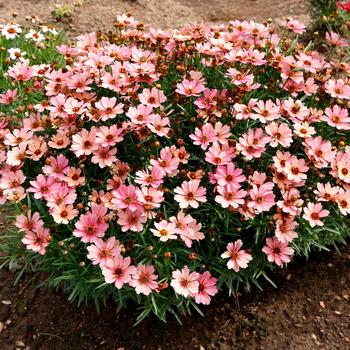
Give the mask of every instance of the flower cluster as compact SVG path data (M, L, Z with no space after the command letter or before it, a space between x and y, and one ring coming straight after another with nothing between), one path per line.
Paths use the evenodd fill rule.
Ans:
M57 49L65 64L33 64L20 48L9 49L4 60L9 60L6 78L12 87L0 94L0 105L4 113L0 120L0 203L12 203L25 212L17 217L16 225L24 235L22 241L27 248L37 253L40 261L60 261L53 273L64 274L69 269L85 268L71 279L80 278L118 291L119 295L134 296L157 314L157 304L180 305L178 301L207 304L224 283L232 290L233 282L254 280L267 267L288 263L295 252L307 251L312 245L322 245L320 225L337 241L338 216L350 214L350 119L348 111L350 96L349 64L329 62L319 53L306 48L295 39L295 33L302 33L306 28L296 20L288 19L282 36L272 25L243 21L232 21L227 26L191 25L169 32L148 28L129 16L118 16L116 33L92 33L80 36L75 45L58 45ZM44 29L25 33L26 39L40 46L47 40ZM42 95L26 105L22 113L13 113L13 104L19 103L30 92ZM21 26L7 25L2 28L2 34L9 42L22 32Z

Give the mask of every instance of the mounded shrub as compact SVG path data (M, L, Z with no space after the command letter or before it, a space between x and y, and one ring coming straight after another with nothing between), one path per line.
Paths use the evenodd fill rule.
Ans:
M114 32L82 34L72 45L57 45L60 39L52 28L44 27L28 32L16 25L3 26L1 39L1 67L4 77L1 81L0 160L0 202L17 208L16 232L3 237L2 250L6 252L5 262L20 268L46 272L49 285L66 288L70 300L84 301L93 298L97 304L112 297L122 307L131 299L141 306L139 321L152 312L164 321L167 311L175 315L209 303L219 290L234 292L240 284L259 286L260 275L270 280L266 271L288 264L295 255L307 255L312 248L321 248L344 241L349 232L350 194L350 119L348 112L350 95L349 64L334 60L329 62L309 45L305 46L297 37L306 29L300 22L289 19L283 29L277 30L273 25L242 21L216 26L193 24L179 30L165 31L148 28L129 16L118 16Z

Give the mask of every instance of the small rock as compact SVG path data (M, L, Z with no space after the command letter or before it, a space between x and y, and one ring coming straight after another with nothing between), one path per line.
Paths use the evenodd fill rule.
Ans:
M322 301L319 302L319 303L322 308L325 309L326 307L325 303Z
M19 300L17 304L17 311L19 314L19 315L23 316L27 311L27 301L22 299L23 300Z
M313 333L312 332L311 336L314 341L316 345L321 345L321 344L317 338L317 336Z
M25 345L23 341L18 341L18 339L15 343L16 347L25 347Z
M339 315L343 314L341 312L336 310L336 311L333 312L338 315Z
M1 302L5 305L10 305L13 303L9 300L2 300Z
M0 322L0 333L3 331L4 327L4 323L2 322Z

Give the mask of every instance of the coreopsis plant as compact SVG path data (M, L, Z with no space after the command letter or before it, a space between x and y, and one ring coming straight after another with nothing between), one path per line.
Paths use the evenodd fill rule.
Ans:
M327 54L331 57L333 56L333 48L336 51L340 49L345 50L349 47L349 40L348 42L350 25L350 1L323 0L311 0L312 9L314 14L312 26L315 31L316 36L321 35L320 40L317 40L319 46L325 38L325 42L328 46ZM340 52L341 55L344 55L344 52Z
M7 237L7 261L47 273L49 285L64 287L69 293L69 299L81 301L91 298L97 303L111 297L123 306L129 299L137 302L142 310L139 321L152 312L164 320L167 313L186 312L200 304L209 304L219 290L234 292L240 283L259 285L258 278L270 269L285 266L297 254L307 255L311 249L343 242L349 231L350 195L350 119L348 111L350 97L349 64L339 61L328 62L322 55L298 42L297 35L304 32L305 26L290 18L280 33L273 25L238 20L219 26L193 24L180 30L164 31L146 27L128 15L117 17L115 32L82 34L73 45L57 45L55 65L49 56L45 64L39 64L24 52L29 52L29 42L46 46L52 41L45 33L32 31L24 34L20 26L8 25L2 28L2 45L7 45L1 56L4 73L0 98L2 115L0 125L0 199L2 204L13 204L18 212L15 223L19 231ZM24 44L19 48L18 35Z

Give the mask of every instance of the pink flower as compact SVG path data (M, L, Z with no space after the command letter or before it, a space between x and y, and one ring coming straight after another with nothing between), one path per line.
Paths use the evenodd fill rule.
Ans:
M229 258L229 261L227 263L227 267L230 269L235 269L233 270L237 272L242 268L247 268L247 267L249 263L253 258L252 258L251 254L247 253L246 250L241 249L243 243L240 239L233 242L229 243L226 248L228 250L221 254L222 259L223 258Z
M205 90L204 79L201 72L190 71L190 73L191 79L185 79L180 83L177 84L177 88L175 91L179 94L187 96L198 96L199 94Z
M163 148L160 152L160 158L156 160L152 159L151 160L151 165L153 166L157 166L165 173L163 174L171 177L174 176L177 172L178 167L180 162L178 158L174 156L169 147L165 147L167 148Z
M245 202L244 199L247 193L246 191L239 188L231 184L229 184L225 186L218 186L216 191L220 194L215 197L215 201L220 204L224 208L230 207L237 208Z
M340 47L348 47L349 45L346 39L341 37L336 33L332 31L326 33L326 40L329 44Z
M41 174L39 174L36 179L37 180L31 181L30 180L31 187L28 188L28 192L30 192L34 193L34 198L39 199L43 199L41 198L47 199L50 194L52 190L52 188L55 184L56 183L55 178L51 176L47 177Z
M198 145L204 150L205 150L209 147L210 143L212 143L216 141L216 134L215 130L211 124L207 123L206 125L205 123L201 129L196 127L194 134L191 134L189 137L193 140L193 144Z
M64 203L54 207L52 212L51 214L55 222L59 224L67 224L78 215L78 210L74 209L73 205L69 204L64 204Z
M112 283L117 287L115 288L122 289L123 285L129 283L131 279L132 274L137 270L135 266L131 266L131 258L129 257L124 258L119 254L110 259L107 260L105 265L101 266L102 273L107 283Z
M126 186L128 185L120 185L119 188L112 192L113 195L112 202L118 209L128 209L133 212L133 211L140 210L142 206L141 205L137 197L136 191L136 187L132 185Z
M163 92L155 87L151 88L153 89L143 89L142 93L138 95L139 97L140 102L145 105L148 106L155 108L161 107L161 104L165 102L166 98Z
M220 122L216 122L214 127L216 134L217 141L222 144L226 144L231 135L232 135L230 126L229 125L225 125Z
M172 272L172 276L171 285L176 293L185 297L189 297L189 296L197 294L199 290L199 284L198 279L200 275L195 272L190 272L187 266L184 266L182 270L176 270Z
M288 180L294 181L295 182L299 182L307 179L307 174L306 174L309 169L304 159L298 159L297 157L293 156L286 162L286 164L284 170L287 176Z
M100 147L96 150L93 153L91 160L92 163L97 164L101 168L110 167L116 162L117 158L116 159L117 148L112 148L108 147Z
M158 276L154 274L154 267L151 265L139 265L136 271L134 271L132 275L132 279L129 283L130 286L134 287L137 294L143 294L147 296L148 295L152 293L152 290L156 289L158 286L158 282L157 284L156 280Z
M90 131L83 129L72 137L72 144L71 149L75 154L78 158L79 157L83 155L89 155L94 152L97 148L96 139L96 128L92 127Z
M22 143L18 146L13 148L7 152L7 157L6 162L8 165L15 166L19 166L21 167L26 157L27 151L27 145L26 143Z
M40 226L34 231L36 232L28 231L26 232L24 237L21 242L25 244L27 249L33 250L33 251L42 255L46 254L46 247L48 246L50 239L49 230L43 227L44 226Z
M291 18L289 18L288 20L287 18L286 26L288 29L296 33L301 34L305 32L305 28L306 28L304 24L298 21Z
M87 72L84 72L80 73L76 73L71 76L67 81L67 84L68 88L77 92L82 92L91 90L91 87L89 86L93 81L90 77L89 73Z
M123 136L122 136L124 129L125 128L120 128L119 129L117 125L113 125L109 127L107 126L102 126L97 130L96 137L96 143L101 146L104 147L108 147L108 146L112 147L123 140Z
M304 207L304 213L303 218L308 221L311 227L318 226L322 226L325 224L320 220L323 218L328 216L330 212L327 210L323 209L323 208L321 203L308 203L307 207Z
M295 222L293 217L291 217L284 220L277 220L276 223L276 227L275 234L278 240L283 243L288 243L292 241L294 239L298 237L298 233L294 230L297 226L298 228L298 224L296 221Z
M202 225L195 220L191 215L187 215L181 210L177 215L169 218L169 221L175 225L175 232L180 235L180 237L185 243L186 247L191 247L193 240L197 241L201 240L205 238L204 233L200 232Z
M330 125L338 129L339 130L350 130L350 118L348 112L348 110L337 105L335 105L331 108L329 108L329 107L325 109L325 116L322 116L321 119L322 120L326 122Z
M341 190L338 194L336 198L336 201L338 205L338 207L340 211L343 215L347 215L350 214L350 190L344 191L345 190Z
M145 213L141 210L131 211L128 208L127 210L118 212L118 219L117 223L120 225L123 232L130 230L134 232L141 232L143 229L143 224L147 221L147 217Z
M47 158L45 167L44 165L43 168L43 173L48 176L51 176L56 179L63 180L69 168L69 161L66 157L61 154L56 157L57 158L50 156L52 157Z
M303 201L300 197L300 193L296 188L292 188L289 190L284 192L282 196L283 198L284 199L277 202L277 206L282 209L282 211L291 215L291 216L295 216L299 214L300 212L300 207L302 206L303 202Z
M248 203L248 207L253 209L256 213L258 213L270 210L275 204L275 196L272 190L271 183L266 183L263 185L259 186L253 185L252 189L249 192L251 199Z
M295 100L291 98L287 99L289 100L284 100L281 108L281 112L283 109L283 114L287 115L293 122L302 122L306 121L306 119L310 114L310 110L305 106L301 100ZM299 74L300 72L303 77L303 72L299 71Z
M75 201L77 197L77 194L75 190L67 185L67 184L63 182L61 183L55 183L52 188L52 190L47 198L46 197L47 202L47 206L52 210L56 207L61 205L74 204Z
M256 120L257 119L261 121L259 122L266 123L272 121L279 118L281 116L280 111L280 107L276 105L273 101L269 100L265 101L267 102L261 101L257 101L255 106L252 108L254 112L258 113L257 114L253 114L252 113L251 118Z
M300 137L305 138L310 137L316 133L316 132L315 128L311 126L306 122L302 123L296 123L293 125L294 131L295 134Z
M3 194L6 196L12 192L13 191L20 193L22 190L24 193L23 187L21 186L24 182L26 178L21 170L16 170L18 171L8 171L2 174L2 176L0 179L0 187L3 191ZM38 192L39 190L38 188L34 188L34 192ZM39 183L37 187L40 187ZM30 192L30 189L27 190Z
M216 169L214 174L214 178L218 181L218 185L223 186L230 184L236 187L240 187L240 183L244 182L246 179L241 169L235 167L234 163L230 163L226 165L219 165Z
M184 181L180 187L176 187L173 191L177 194L173 197L179 204L180 208L188 208L186 207L198 208L200 202L206 202L206 189L200 186L200 180L192 180L190 181Z
M16 99L17 93L17 89L13 89L15 90L6 90L5 93L1 94L0 95L0 104L4 104L6 105L10 104Z
M135 173L136 177L135 182L138 184L146 186L151 186L155 188L158 188L163 182L164 172L157 167L157 166L153 166L149 169L145 170L144 171L140 170Z
M105 121L109 119L114 119L118 114L122 114L124 105L122 103L116 104L117 100L115 97L107 98L109 97L103 97L97 102L96 102L95 106L99 111L101 114L101 121Z
M167 137L170 129L170 122L169 118L165 117L161 117L161 116L157 114L151 123L147 124L148 128L154 133L161 137Z
M253 108L257 103L258 100L256 99L250 99L248 103L248 105L236 103L234 104L233 109L234 115L237 120L246 120L252 118L253 114Z
M21 144L27 145L34 135L32 131L24 128L19 128L21 129L16 129L11 132L12 133L8 132L5 134L4 144L10 146L18 146L23 145Z
M289 87L293 87L293 91L295 89L294 87L304 82L304 79L303 72L299 70L300 71L295 70L293 66L292 66L286 62L281 62L281 76L283 80L287 80L287 84L284 84L284 88Z
M144 210L149 211L156 208L159 208L161 204L164 200L164 197L163 192L156 189L152 187L142 187L141 190L139 189L136 190L136 194L139 202L143 204Z
M17 81L24 81L22 82L28 81L34 77L35 76L35 72L33 68L29 66L29 60L25 60L21 62L20 61L18 62L8 70L8 75Z
M216 286L217 280L216 278L211 276L210 272L206 271L204 273L200 274L197 280L198 284L199 282L198 288L198 292L192 295L195 299L196 304L200 304L209 305L211 300L211 297L217 294L218 290Z
M32 214L30 210L29 210L26 215L23 214L16 216L16 220L15 224L18 229L25 232L30 231L35 232L41 227L45 224L44 223L40 218L40 213L36 212Z
M230 146L227 144L221 145L220 143L216 142L207 150L206 154L205 159L208 163L216 165L223 165L231 163L235 155L235 148Z
M249 129L247 133L243 134L239 139L239 143L237 145L237 150L241 152L244 157L248 160L252 160L254 158L260 158L265 151L266 144L270 141L270 137L264 136L261 127L256 129Z
M338 186L332 186L329 182L325 183L327 184L317 183L316 188L317 186L317 190L314 190L314 192L318 198L318 201L336 201L338 193L340 192L340 187Z
M76 99L72 97L68 97L64 105L64 111L69 115L81 115L85 114L87 110L88 104L83 101Z
M149 106L139 105L136 108L131 106L126 114L134 124L140 125L144 125L152 123L155 117L155 114L153 114L153 108Z
M101 266L105 266L108 261L113 260L114 256L120 255L120 245L119 241L114 238L116 237L109 237L106 242L99 238L95 240L94 244L87 246L88 253L87 258L91 260L93 265L99 264Z
M239 71L234 68L228 68L226 76L230 78L231 78L231 83L237 86L244 85L252 85L254 81L254 74L248 74L245 72Z
M165 219L158 223L156 222L155 221L154 225L156 229L150 229L154 236L159 237L159 240L163 242L177 238L175 225L172 223L167 222Z
M289 147L293 141L292 136L292 132L288 125L284 123L279 124L275 122L271 122L273 123L268 124L265 128L266 133L271 137L271 140L269 144L272 147L276 147L280 145L284 147Z
M48 143L48 145L54 149L61 149L65 148L70 144L70 140L64 132L57 132L57 134L54 134L51 138L51 139Z
M63 180L71 187L77 187L81 186L85 184L85 177L81 175L82 171L79 167L78 169L73 167L72 167L67 171L66 175Z
M92 213L88 213L80 216L79 220L75 225L75 230L73 231L73 235L80 238L82 242L87 243L94 243L99 238L103 237L109 225L104 222L100 222L98 216Z
M336 152L332 150L332 145L330 141L324 141L319 135L318 137L312 138L312 137L305 139L305 152L317 168L324 168L328 166L330 162L334 159Z
M289 248L288 243L283 243L278 240L276 236L271 238L266 238L266 244L262 249L263 252L267 255L268 261L276 263L278 266L282 266L285 262L286 263L290 262L291 258L290 257L294 254L294 250L290 247Z
M346 99L350 99L350 86L347 84L341 79L336 80L332 79L330 79L326 82L325 87L325 91L330 95L335 98Z

